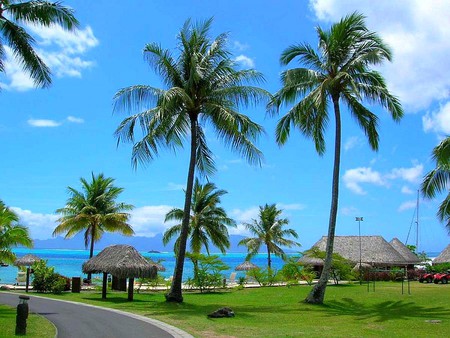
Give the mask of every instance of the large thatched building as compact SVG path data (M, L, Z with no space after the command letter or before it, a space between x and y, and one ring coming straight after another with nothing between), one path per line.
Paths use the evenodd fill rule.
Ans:
M360 260L364 265L376 268L405 267L411 268L415 264L420 264L420 259L415 255L403 244L395 237L389 244L382 236L336 236L334 243L334 252L347 259L354 264L359 264ZM319 272L323 266L323 259L311 257L305 255L298 261L304 264L313 266ZM324 236L312 246L322 251L326 251L327 236Z
M432 263L433 265L446 263L450 263L450 243L439 255L439 256L434 259Z

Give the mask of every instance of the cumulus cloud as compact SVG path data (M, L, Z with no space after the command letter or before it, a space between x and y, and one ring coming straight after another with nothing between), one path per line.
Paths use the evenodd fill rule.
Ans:
M162 233L169 227L177 223L173 222L164 223L165 215L174 207L166 205L160 205L158 206L146 206L133 209L130 213L131 215L130 222L137 236L141 236L154 237L157 233Z
M404 194L412 194L414 193L408 186L404 186L401 188L401 192Z
M80 124L85 122L82 118L78 118L73 116L68 116L65 120L61 121L57 121L49 119L28 119L27 122L29 126L40 128L51 128L58 127L62 125L66 122Z
M58 218L58 216L54 214L49 214L35 213L29 210L25 210L17 207L11 207L12 210L19 216L20 224L28 227L31 237L35 239L47 239L52 237L52 233L56 225L56 221Z
M235 62L239 63L240 64L245 67L249 68L253 68L255 67L255 63L254 63L253 59L250 58L242 54L235 58Z
M354 137L350 137L345 141L344 146L344 150L347 151L358 146L361 142L360 138L353 136Z
M423 166L422 164L418 164L413 167L409 168L394 168L388 176L389 179L395 179L399 178L406 181L413 183L419 182L422 176L423 170Z
M76 123L81 124L79 123L84 123L84 119L75 117L73 116L68 116L67 119L67 121L72 123Z
M399 206L398 211L402 212L403 211L411 209L414 209L416 207L417 203L416 201L406 201Z
M26 30L36 39L37 43L35 50L45 63L57 77L81 77L82 71L92 67L95 63L84 58L84 54L99 44L91 29L88 25L85 29L79 29L69 32L56 25L49 27L30 25L26 25ZM4 89L8 90L25 91L34 88L34 83L27 73L26 74L13 56L12 50L7 46L5 46L5 69L4 73L6 80L0 84Z
M450 135L450 101L445 104L440 106L439 110L434 112L427 112L422 118L423 128L425 132L434 132L439 134Z
M259 214L259 207L250 207L252 208L244 209L245 210L238 209L234 209L230 212L231 218L235 219L238 223L240 222L244 223L245 222L251 222L252 219L257 219Z
M346 187L352 191L357 194L363 195L367 193L365 192L361 186L362 183L369 183L381 186L381 185L385 185L385 181L383 180L382 175L378 172L366 167L361 167L359 168L351 169L346 171L343 177L344 182Z
M379 2L355 0L340 1L336 0L310 0L310 6L319 20L330 22L336 22L346 15L356 10L367 16L366 21L369 29L378 32L387 44L391 47L394 57L393 62L384 64L381 70L387 80L389 88L397 95L408 109L415 110L426 108L434 101L446 100L449 96L450 78L450 68L442 66L448 63L448 56L450 52L450 22L447 17L450 10L450 1L434 1L432 4L426 1L416 0L377 1Z
M248 44L242 43L236 40L234 40L232 44L232 47L233 49L238 51L241 52L248 49L249 47L249 45Z

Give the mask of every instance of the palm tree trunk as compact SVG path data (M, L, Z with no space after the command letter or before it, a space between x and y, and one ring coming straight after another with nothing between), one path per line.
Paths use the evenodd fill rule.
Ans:
M94 226L91 231L90 249L89 259L93 257L94 249L94 234L93 232L95 228ZM90 282L92 278L92 274L90 273L88 273L87 278Z
M190 161L188 173L184 208L184 212L180 234L180 238L178 251L174 273L170 291L165 297L167 302L176 302L180 303L183 301L182 290L182 279L186 250L186 246L189 228L190 214L194 178L195 174L197 142L197 119L191 117L191 138Z
M326 255L322 272L318 284L316 284L305 300L305 302L313 304L323 304L327 284L331 267L335 233L338 204L339 190L340 155L341 147L341 125L339 101L339 95L332 95L335 117L335 146L334 163L332 185L332 197L329 221L328 236L326 246Z
M268 262L268 269L271 269L271 253L269 247L270 246L267 246Z

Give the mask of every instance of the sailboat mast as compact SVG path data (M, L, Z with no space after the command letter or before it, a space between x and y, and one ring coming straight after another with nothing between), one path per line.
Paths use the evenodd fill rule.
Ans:
M419 252L419 190L417 190L417 198L416 211L417 209L416 216L416 252Z

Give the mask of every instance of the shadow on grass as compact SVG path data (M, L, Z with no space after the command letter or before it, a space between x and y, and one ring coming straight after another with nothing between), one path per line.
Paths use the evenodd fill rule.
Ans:
M375 322L383 322L391 320L405 320L413 318L423 318L427 319L431 318L436 319L450 319L450 309L443 307L433 307L429 306L425 307L416 304L412 302L402 301L385 301L375 304L367 304L360 302L358 302L350 298L344 298L341 300L330 300L324 305L317 308L318 311L325 311L329 315L351 316L357 320L361 320L374 319Z

